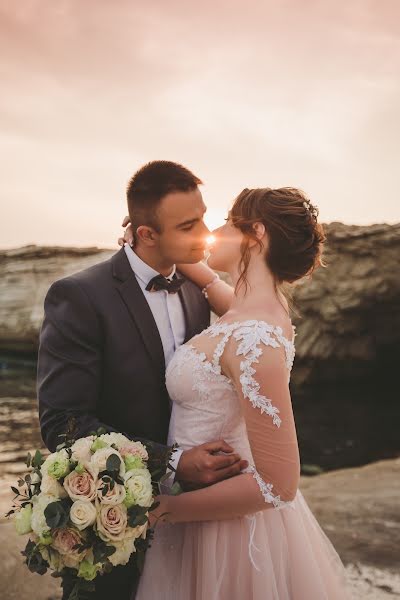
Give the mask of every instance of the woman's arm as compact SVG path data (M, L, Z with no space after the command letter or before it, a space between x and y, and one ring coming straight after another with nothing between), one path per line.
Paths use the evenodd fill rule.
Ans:
M186 277L194 282L201 289L206 289L207 298L211 308L219 316L225 314L229 309L233 299L234 293L233 287L218 278L215 272L203 262L193 264L178 264L177 269Z
M224 357L224 371L229 373L240 396L249 440L254 462L250 473L244 473L206 488L176 496L157 498L161 503L154 516L166 513L161 519L171 523L189 521L218 520L229 519L268 509L285 507L295 498L299 482L300 466L297 439L288 386L288 375L283 349L276 340L266 332L261 331L262 325L255 324L253 332L243 327L243 338L237 337L237 341L241 342L238 347L234 343L227 353L229 358ZM258 340L251 345L251 339Z

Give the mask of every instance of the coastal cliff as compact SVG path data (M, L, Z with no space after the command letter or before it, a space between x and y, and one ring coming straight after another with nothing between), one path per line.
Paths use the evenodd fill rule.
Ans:
M292 394L304 467L313 470L315 465L327 469L358 465L375 460L397 456L399 452L398 433L394 425L398 414L398 383L396 379L396 363L400 354L400 285L399 268L400 246L400 225L349 226L339 223L325 225L327 236L325 259L326 268L319 268L312 278L303 281L293 289L294 319L297 328L295 365L292 375ZM34 361L38 345L38 336L43 314L43 299L53 281L107 259L116 251L93 248L28 247L0 251L0 353L3 367L7 368L11 356L14 362L27 357Z

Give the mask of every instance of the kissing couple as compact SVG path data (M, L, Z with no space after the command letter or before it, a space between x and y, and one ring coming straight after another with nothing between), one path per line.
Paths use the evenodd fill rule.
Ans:
M45 299L45 316L41 332L38 369L39 414L43 440L53 452L73 415L79 438L102 426L108 431L122 431L132 439L146 439L161 447L178 444L168 468L169 486L178 481L184 493L170 494L167 482L156 499L160 506L149 515L155 534L140 576L132 560L96 580L96 591L90 596L99 600L267 600L344 600L347 596L343 564L313 516L299 489L300 458L288 381L295 356L294 333L285 288L313 272L320 265L324 233L317 219L318 211L301 191L293 188L244 189L234 201L223 225L214 231L207 264L203 263L209 232L203 220L206 209L199 187L203 182L184 166L168 161L152 161L136 172L128 183L127 198L130 225L125 233L123 246L111 259L53 283ZM216 270L230 274L232 286L219 279ZM210 307L218 317L210 326ZM65 585L64 599L70 592Z

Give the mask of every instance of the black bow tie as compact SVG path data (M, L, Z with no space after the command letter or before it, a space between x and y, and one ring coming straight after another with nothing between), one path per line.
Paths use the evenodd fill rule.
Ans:
M166 290L170 293L177 293L180 289L182 285L186 280L186 279L182 277L178 278L175 274L171 281L160 274L151 279L146 287L146 291L153 291Z

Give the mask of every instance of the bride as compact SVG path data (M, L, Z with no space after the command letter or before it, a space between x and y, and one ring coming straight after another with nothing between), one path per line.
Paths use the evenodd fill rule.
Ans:
M201 489L186 492L177 496L159 495L159 508L151 514L152 526L156 525L155 537L149 550L135 600L344 600L347 596L343 566L333 547L317 523L299 490L300 460L289 388L289 379L295 353L294 332L282 286L303 278L320 265L324 233L317 219L317 210L301 192L293 188L270 189L244 189L236 199L224 225L215 231L208 264L179 265L179 270L203 289L219 319L207 329L179 348L166 369L166 383L173 405L169 431L169 444L176 442L184 450L212 439L225 439L250 465L239 475ZM229 273L234 288L221 281L212 269Z

